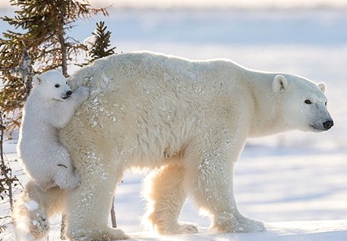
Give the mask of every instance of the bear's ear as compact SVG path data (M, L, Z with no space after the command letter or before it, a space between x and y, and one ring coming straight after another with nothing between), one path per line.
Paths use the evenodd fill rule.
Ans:
M33 86L37 86L41 84L42 82L41 76L37 74L33 77Z
M272 87L274 92L276 93L280 92L283 93L287 87L288 83L287 79L282 75L279 75L275 76L275 77L273 81Z
M59 68L56 68L56 71L60 72L62 75L63 72L61 67L57 67Z
M318 86L323 93L325 93L327 88L325 84L325 83L322 82L318 84Z

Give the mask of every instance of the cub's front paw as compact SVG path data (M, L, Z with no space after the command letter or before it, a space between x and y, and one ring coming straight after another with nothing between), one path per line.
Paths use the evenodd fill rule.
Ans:
M90 93L90 89L86 87L82 86L78 88L75 93L76 94L84 101L88 98Z
M67 181L65 186L61 188L68 190L73 190L80 186L81 182L81 177L79 173L75 171L70 177L68 181Z

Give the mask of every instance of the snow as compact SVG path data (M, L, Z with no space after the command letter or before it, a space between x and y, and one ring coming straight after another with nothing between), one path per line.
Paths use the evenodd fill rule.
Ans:
M96 40L96 39L95 35L94 35L87 37L83 42L83 44L87 46L88 51L90 51L92 48Z
M196 241L194 240L203 241L268 241L272 240L277 241L336 241L345 240L347 236L347 221L303 221L299 222L287 222L267 223L267 231L258 233L240 234L215 234L209 233L205 230L199 230L200 234L195 234L160 237L141 233L133 235L131 240L142 241L153 241L157 240L166 241Z
M189 199L181 213L180 220L198 224L200 233L193 235L185 235L170 237L157 235L141 227L141 216L145 211L145 204L141 196L141 183L146 173L128 172L116 190L116 213L118 226L131 235L134 240L174 240L193 241L197 240L234 241L276 241L289 240L294 241L347 240L347 160L347 101L345 97L346 88L347 44L347 16L344 11L324 9L312 10L237 10L194 10L180 9L160 11L156 10L117 10L111 11L109 19L103 19L112 33L113 44L119 52L142 50L157 51L193 59L222 58L231 59L249 68L271 71L294 73L327 84L328 105L335 124L331 131L323 134L316 134L296 132L265 138L249 140L235 170L235 196L239 209L245 216L264 221L267 228L266 232L246 234L213 234L208 231L209 219L200 215ZM92 20L77 23L78 27L68 33L82 41L89 36L101 18L97 17ZM10 160L16 159L15 140L5 142L6 157ZM52 220L51 241L59 240L59 217ZM25 182L25 178L18 162L11 162L16 174ZM10 215L8 205L0 202L0 216ZM13 240L10 227L8 232L0 235L5 240ZM6 29L1 24L0 29Z
M25 207L30 211L32 211L37 210L39 206L37 202L33 200L28 201L26 204L25 202Z

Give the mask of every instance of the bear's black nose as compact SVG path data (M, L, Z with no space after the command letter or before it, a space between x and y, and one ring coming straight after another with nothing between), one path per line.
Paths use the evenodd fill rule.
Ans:
M331 128L334 124L335 123L331 120L327 120L329 121L326 121L323 123L323 127L327 130Z
M70 96L72 93L72 91L67 91L66 94L66 96Z

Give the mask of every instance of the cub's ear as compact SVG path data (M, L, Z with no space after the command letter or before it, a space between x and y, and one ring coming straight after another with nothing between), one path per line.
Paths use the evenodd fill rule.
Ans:
M62 75L63 72L61 67L57 67L59 68L56 68L56 71L60 72Z
M280 92L283 93L286 89L288 85L288 82L286 78L282 75L276 75L274 79L272 85L273 91L276 93Z
M33 86L37 86L41 84L42 83L42 79L40 75L36 74L33 78Z
M318 86L323 93L325 93L327 88L325 83L322 82L318 84Z

